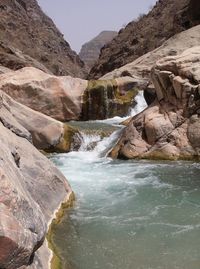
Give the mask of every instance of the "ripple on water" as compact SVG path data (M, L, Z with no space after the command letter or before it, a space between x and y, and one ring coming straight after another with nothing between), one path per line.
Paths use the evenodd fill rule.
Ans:
M70 263L73 269L122 269L200 269L200 233L200 165L188 162L168 162L126 161L112 160L108 158L93 158L89 153L73 153L67 154L53 155L52 159L69 180L77 196L76 206L69 213L57 228L55 241L64 259Z

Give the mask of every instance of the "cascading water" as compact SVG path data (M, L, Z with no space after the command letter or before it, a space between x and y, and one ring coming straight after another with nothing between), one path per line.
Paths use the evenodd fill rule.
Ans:
M62 260L62 268L79 269L186 269L199 269L200 263L200 257L199 253L200 239L199 235L200 229L200 164L187 162L164 162L142 161L129 161L113 160L106 157L112 145L118 140L121 129L113 133L110 137L101 139L97 134L93 136L82 133L82 145L78 152L71 152L67 154L54 154L51 158L58 167L67 177L76 195L76 205L68 213L60 224L56 226L53 239L58 253ZM116 124L116 120L110 120L110 124ZM143 100L140 94L137 99ZM139 100L138 106L143 107Z
M143 111L143 110L147 108L147 104L144 97L144 93L143 91L139 91L139 92L135 98L136 104L134 108L131 108L130 113L129 115L133 117L134 116L138 114Z
M97 121L100 122L101 122L113 125L117 125L119 124L130 117L132 117L138 114L143 111L143 110L147 108L147 104L144 98L144 94L143 91L139 91L139 92L135 98L136 104L133 108L130 108L130 110L129 114L125 117L119 117L117 116L113 118L109 118L104 120Z

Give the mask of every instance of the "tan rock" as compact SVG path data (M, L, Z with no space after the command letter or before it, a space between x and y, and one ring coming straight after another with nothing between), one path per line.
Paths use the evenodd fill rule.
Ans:
M87 87L87 80L77 79L68 76L64 77L58 77L45 73L41 70L34 68L28 67L19 70L4 74L0 76L0 89L12 97L17 101L35 110L52 117L58 120L64 121L71 120L77 120L80 116L82 107L81 106L81 97L84 91Z
M34 256L35 251L42 245L47 231L47 224L51 221L55 211L60 205L71 193L71 189L65 178L48 159L39 152L26 138L28 131L24 132L24 128L18 125L16 129L8 124L0 123L0 145L1 149L0 168L0 260L0 268L11 269L24 268L33 262L35 263ZM38 269L44 269L48 268L48 261L50 257L50 253L46 247L47 257L36 256L40 261ZM15 119L10 116L10 122L15 122ZM42 264L46 264L45 268Z
M157 98L155 102L144 111L132 119L123 134L117 146L113 150L114 154L110 156L128 158L170 159L185 159L200 158L200 122L199 118L200 114L200 95L199 91L200 79L200 47L194 47L177 56L163 58L162 60L158 61L152 71L152 77L156 90ZM140 148L136 146L140 144Z
M43 72L35 68L24 68L19 70L0 75L0 89L12 97L18 102L23 104L35 110L64 122L71 120L75 120L104 119L108 117L119 116L126 116L137 92L138 79L136 83L135 79L127 77L119 78L115 80L103 80L88 81L67 76L63 77L57 77Z
M0 111L0 120L4 125L15 133L20 135L24 135L30 141L39 149L55 152L68 152L72 146L73 142L73 137L77 132L75 129L63 123L49 117L39 112L33 110L15 101L4 92L0 91L0 100L1 104Z

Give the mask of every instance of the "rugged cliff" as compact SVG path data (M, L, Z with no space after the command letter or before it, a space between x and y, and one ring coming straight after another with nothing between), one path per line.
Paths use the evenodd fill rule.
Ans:
M93 66L99 57L100 51L103 46L104 46L114 38L117 34L117 32L113 31L102 31L100 34L88 42L83 45L79 54L79 56L84 62L88 68L89 69Z
M158 47L165 41L172 36L197 24L200 22L200 2L196 0L181 0L177 1L171 0L159 0L151 11L146 15L142 15L136 20L129 23L125 28L120 30L118 36L113 39L110 43L103 47L101 51L100 58L91 70L89 77L92 78L98 78L107 73L113 70L133 61L142 55Z
M43 66L54 74L59 75L70 75L78 77L84 77L84 64L76 53L72 51L68 43L64 40L63 36L56 27L52 20L43 13L36 0L31 0L27 1L23 0L1 0L0 7L0 64L1 64L12 69L18 69L27 66L34 66L45 71Z

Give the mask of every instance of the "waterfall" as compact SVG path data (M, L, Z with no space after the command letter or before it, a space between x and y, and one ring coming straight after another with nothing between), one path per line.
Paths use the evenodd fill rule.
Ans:
M103 97L104 103L102 105L104 106L105 110L105 118L108 118L109 112L109 105L108 96L108 92L107 87L105 87L103 92L104 96Z
M135 116L136 115L145 109L147 106L146 102L144 98L143 93L141 90L136 97L135 98L135 99L137 103L135 107L131 109L131 110L128 116L123 118L119 117L115 117L110 119L96 121L92 121L89 123L100 122L105 123L111 125L118 126L119 128L118 130L112 133L109 137L105 137L102 139L101 135L98 134L81 131L79 136L79 140L81 143L81 145L78 151L80 153L82 153L82 157L91 159L94 158L98 158L105 157L110 152L113 147L117 142L121 134L124 127L125 126L119 125L122 121L123 121L131 116ZM108 101L107 90L106 88L104 91L105 110L107 114L108 105L106 102ZM89 95L89 102L91 101L91 97Z
M79 149L80 152L90 151L95 147L97 143L101 141L101 137L100 135L92 134L87 134L83 132L80 132L80 137L79 137L81 141L81 145Z
M132 107L129 115L129 116L133 116L132 117L138 114L143 111L143 110L147 108L147 104L144 97L144 93L143 91L139 91L139 92L135 98L136 103L137 103L133 109Z
M78 151L80 153L84 153L83 158L88 158L89 156L89 159L94 158L99 158L106 157L107 155L113 147L117 142L124 127L121 127L120 129L112 133L109 137L104 137L102 140L100 135L92 134L87 134L83 132L80 132L80 135L81 145Z
M122 128L112 133L109 137L105 137L104 139L97 143L96 148L95 146L94 151L98 157L102 157L107 156L109 152L110 152L113 147L118 141L124 127L122 127Z

